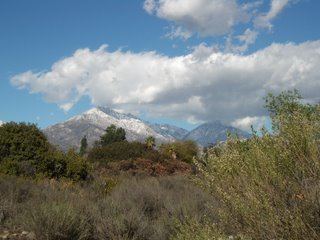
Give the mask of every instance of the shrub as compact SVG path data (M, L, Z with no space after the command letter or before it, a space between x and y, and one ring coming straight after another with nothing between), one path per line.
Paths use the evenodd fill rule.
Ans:
M88 165L82 157L73 150L69 150L67 154L60 151L54 150L50 150L44 155L42 159L35 164L33 164L34 170L32 175L27 175L25 171L19 171L21 170L16 171L8 172L8 167L4 166L7 170L5 173L12 175L18 175L37 177L41 176L45 177L54 178L68 178L74 180L85 180L88 175L88 169L89 169ZM18 169L22 169L21 168L20 164ZM12 161L8 163L13 164Z
M210 210L206 204L209 200L208 196L186 179L181 177L165 177L163 178L131 179L123 182L116 188L100 207L101 211L97 227L100 239L135 239L146 240L169 239L171 235L175 232L175 221L183 222L190 217L200 222Z
M95 147L89 152L88 157L89 161L97 162L105 164L109 162L122 160L135 159L141 157L150 157L155 158L159 155L157 151L152 149L148 149L145 144L138 142L131 142L124 141L120 142L116 142L102 147Z
M35 232L36 239L133 239L149 240L168 239L176 232L176 227L191 218L196 222L202 223L204 219L207 219L206 215L211 216L208 204L212 198L196 186L188 179L184 177L140 178L117 179L116 187L112 182L111 190L101 181L88 182L80 184L66 181L40 180L36 181L10 176L0 176L0 211L4 211L5 219L0 228L11 230L18 229ZM103 189L95 185L101 185Z
M47 140L44 134L38 129L36 125L32 124L9 122L11 123L6 123L0 126L0 163L4 161L10 161L16 164L23 161L32 161L35 163L42 160L44 155L49 151L50 145Z
M188 175L192 173L192 167L188 164L184 162L177 160L163 160L159 162L145 158L139 158L132 160L126 160L113 162L108 164L105 169L108 175L120 175L124 173L135 176L164 176L171 175L186 174Z
M91 221L89 216L85 212L78 208L67 203L51 203L43 203L39 206L28 213L28 217L24 218L27 222L25 224L28 231L32 231L35 235L36 239L43 240L57 240L55 239L64 240L79 240L92 239L93 231Z
M12 122L0 126L0 172L11 175L34 177L39 176L43 176L53 178L70 178L74 180L82 180L86 178L88 173L88 166L80 156L73 151L70 151L66 154L55 149L51 146L42 132L33 124L17 123Z
M166 143L161 145L159 150L166 158L171 159L171 158L180 160L188 163L192 163L193 162L193 158L197 156L198 151L198 147L196 143L190 140L186 140L188 141L179 141L171 143Z
M302 104L296 92L287 92L277 96L269 95L267 102L273 122L274 134L263 131L262 136L255 135L251 139L244 141L236 139L229 139L226 143L209 150L207 158L198 163L202 174L199 182L213 194L219 203L219 207L214 210L219 218L218 227L226 235L243 236L249 239L320 239L319 217L320 205L319 185L320 181L320 147L319 143L320 125L320 105L306 105Z
M223 240L236 239L232 237L234 236L227 236L220 231L215 224L205 222L201 223L198 222L191 219L191 220L186 221L186 223L182 224L178 223L176 233L172 235L171 240ZM238 240L246 240L243 238L235 238Z

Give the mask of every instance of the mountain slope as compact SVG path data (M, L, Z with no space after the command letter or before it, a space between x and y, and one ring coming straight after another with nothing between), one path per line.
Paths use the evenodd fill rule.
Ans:
M112 124L124 128L126 132L126 136L129 141L143 141L148 136L154 136L157 142L175 141L174 137L168 135L164 136L157 132L144 122L131 114L125 114L117 112L109 108L97 107L99 108L94 108L80 115L73 117L65 122L54 125L43 130L51 143L60 147L61 149L66 150L71 147L78 148L82 137L86 134L90 146L96 141L99 140L100 136L104 133L105 129Z
M218 142L219 141L225 141L227 138L227 134L228 132L232 133L236 133L240 136L244 138L246 138L250 137L250 134L248 133L233 127L224 125L220 122L218 121L214 121L216 122L205 123L201 125L195 129L189 132L183 139L186 140L192 140L205 147Z
M165 124L156 124L158 123L150 125L150 126L152 129L163 136L168 137L168 138L172 137L178 140L182 140L189 131L185 129L173 125Z

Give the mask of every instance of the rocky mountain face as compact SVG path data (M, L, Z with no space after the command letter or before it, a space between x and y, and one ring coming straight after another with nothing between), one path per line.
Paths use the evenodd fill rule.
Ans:
M207 146L218 141L225 141L227 137L227 132L236 133L245 138L249 137L249 134L233 127L226 126L219 122L205 123L190 132L182 128L167 124L151 124L138 118L134 115L121 113L109 108L98 107L90 110L61 123L49 127L43 130L50 142L63 150L66 150L72 148L78 149L83 136L87 136L89 146L93 145L95 141L99 140L101 135L104 134L106 128L112 124L124 128L126 132L126 136L129 141L139 141L143 142L148 136L154 136L158 144L160 143L178 140L193 140L202 146Z
M83 136L87 136L88 144L92 145L95 141L99 140L101 135L104 134L105 129L112 124L124 128L126 132L126 136L129 141L144 141L147 136L154 136L158 143L171 141L175 141L175 137L169 134L170 133L162 135L160 131L156 130L143 121L131 114L124 114L108 108L98 107L99 108L94 108L80 115L73 117L65 122L54 125L43 130L51 143L64 150L71 148L79 149L80 142Z
M239 129L229 126L227 126L218 121L217 121L209 123L205 123L199 126L185 135L184 140L192 140L204 147L211 145L218 142L219 141L224 141L228 138L227 137L228 132L233 134L237 134L241 137L246 138L250 137L250 134Z

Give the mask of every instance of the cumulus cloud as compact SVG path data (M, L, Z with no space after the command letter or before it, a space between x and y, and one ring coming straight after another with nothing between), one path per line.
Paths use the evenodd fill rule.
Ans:
M13 76L11 81L14 86L23 89L27 89L32 93L41 93L46 101L56 103L66 112L84 96L89 97L94 105L104 105L132 112L142 111L148 113L154 117L163 117L188 120L194 122L217 120L245 126L246 121L252 123L252 119L240 121L235 120L248 117L261 116L267 115L263 107L263 98L269 90L276 93L284 90L296 88L301 90L302 94L310 100L319 98L320 87L320 40L298 44L291 43L283 44L273 44L266 48L250 54L244 55L220 52L215 48L203 44L195 48L188 54L174 57L170 57L153 52L143 52L137 53L120 50L112 52L105 46L93 51L89 49L79 49L71 56L54 63L49 71L35 72L29 71Z
M170 37L181 37L185 39L191 37L192 33L197 33L201 36L216 36L223 35L231 31L232 28L237 24L249 21L250 17L249 11L256 5L253 3L240 5L237 0L199 0L195 1L193 0L146 0L144 3L144 8L149 14L153 14L160 18L167 20L175 24L172 30L168 35Z
M271 0L270 5L270 10L266 13L260 14L254 21L254 25L259 28L267 28L270 30L271 30L273 26L271 22L272 20L278 16L289 3L294 2L291 0Z
M240 129L244 131L250 132L252 126L255 130L259 130L267 125L267 121L269 120L267 116L258 116L252 117L248 116L243 118L237 119L231 123L232 126Z

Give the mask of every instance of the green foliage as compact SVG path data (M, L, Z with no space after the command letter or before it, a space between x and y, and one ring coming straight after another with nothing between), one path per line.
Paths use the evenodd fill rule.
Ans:
M42 174L46 177L53 178L67 178L78 181L79 180L85 180L88 174L88 166L84 159L72 149L65 153L58 151L52 151L47 153L42 161L37 166L37 171Z
M33 124L19 123L9 122L11 123L6 123L0 126L0 163L7 160L14 162L16 164L23 161L34 161L35 163L41 160L46 152L48 152L50 145L47 140L44 134L39 130L37 126Z
M87 150L88 145L87 141L87 137L85 135L81 140L81 144L79 153L80 153L81 156L85 155Z
M264 130L263 136L255 136L245 141L237 139L230 139L225 143L208 150L207 157L197 163L202 174L198 180L201 185L213 194L219 203L214 213L219 217L218 229L227 235L241 236L245 239L291 239L295 240L302 239L320 239L319 219L320 203L319 187L320 179L320 146L319 142L320 126L320 105L304 105L298 92L285 92L277 96L269 95L266 100L266 104L270 112L276 134L270 134Z
M66 166L65 177L71 179L78 181L79 180L84 180L87 178L89 166L88 165L82 157L73 150L69 150L65 157L67 164Z
M101 146L105 146L116 142L121 142L126 140L126 134L124 129L122 128L118 128L114 125L113 124L108 127L107 128L104 135L101 136L100 143Z
M171 143L167 143L163 144L159 147L160 152L167 158L171 158L180 160L188 163L192 163L195 156L196 158L198 151L198 147L196 143L190 140L186 140L188 141L179 141Z
M148 136L145 140L145 142L146 146L150 149L152 149L156 146L155 142L155 138L152 136Z
M34 177L41 176L53 178L61 178L63 177L75 180L85 179L87 175L87 166L82 158L72 151L66 154L55 149L51 146L42 132L33 124L17 123L12 122L2 125L0 128L0 172L11 175L25 176Z
M152 149L148 149L145 144L143 144L139 142L131 142L124 141L120 142L117 142L100 147L95 147L90 151L88 155L88 159L93 162L98 162L104 164L114 161L133 159L147 157L151 156L154 154L158 155L160 154L156 151Z

